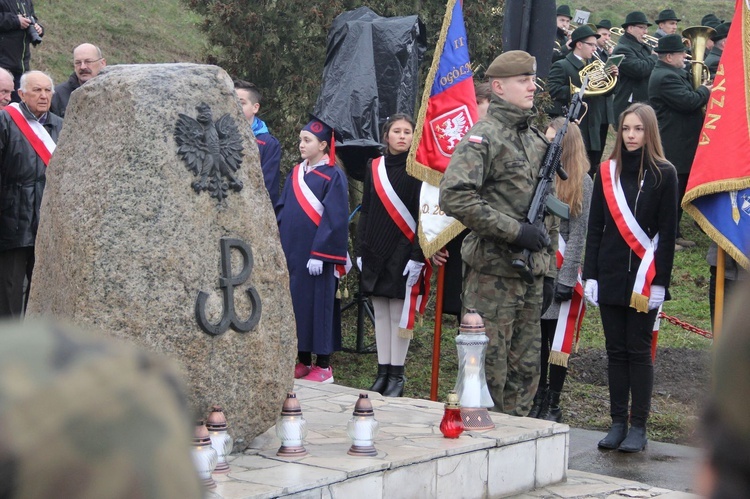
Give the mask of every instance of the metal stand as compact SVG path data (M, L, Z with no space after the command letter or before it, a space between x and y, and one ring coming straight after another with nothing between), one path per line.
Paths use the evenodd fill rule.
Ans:
M365 347L364 343L365 329L365 316L369 317L370 321L374 326L374 314L369 300L358 291L350 302L341 308L342 315L346 311L355 306L357 307L357 328L356 347L354 350L348 349L342 349L345 351L357 353L375 353L376 349L375 344Z

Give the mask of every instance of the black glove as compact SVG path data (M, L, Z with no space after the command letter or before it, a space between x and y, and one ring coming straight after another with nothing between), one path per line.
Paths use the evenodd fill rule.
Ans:
M537 252L548 246L550 242L549 236L544 228L540 228L529 223L524 222L520 224L520 230L518 236L513 242L513 244L529 250L533 252Z
M555 287L554 298L555 302L561 303L572 299L573 291L574 288L560 283L558 282Z
M543 294L542 315L546 312L547 308L551 305L554 295L555 286L554 283L554 278L550 277L544 277L543 282Z

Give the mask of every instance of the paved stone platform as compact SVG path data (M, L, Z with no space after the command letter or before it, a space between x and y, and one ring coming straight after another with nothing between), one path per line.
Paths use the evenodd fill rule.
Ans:
M347 454L351 442L346 434L346 425L361 390L331 384L325 385L297 380L294 387L309 429L305 444L308 456L292 459L275 456L280 444L273 428L256 438L244 454L229 456L231 471L228 475L214 475L218 487L206 495L212 499L262 499L280 497L300 499L357 499L490 498L509 497L518 498L615 499L642 498L685 499L697 496L626 479L567 469L571 446L571 432L567 425L490 413L497 427L491 431L465 432L458 440L444 439L438 428L443 412L443 404L421 399L387 398L368 391L381 430L374 444L379 453L374 457L354 457Z
M218 487L207 497L219 499L290 497L299 498L423 498L438 497L467 498L500 497L526 492L565 480L568 460L568 425L491 413L496 429L479 432L466 432L458 439L444 439L438 428L444 409L443 403L408 398L386 398L368 391L381 430L374 444L379 453L374 457L355 457L346 455L351 443L346 434L346 425L361 390L330 384L326 385L297 380L295 390L309 429L305 444L308 456L292 459L275 456L280 444L273 428L254 440L250 449L243 454L229 456L231 471L228 475L214 475Z

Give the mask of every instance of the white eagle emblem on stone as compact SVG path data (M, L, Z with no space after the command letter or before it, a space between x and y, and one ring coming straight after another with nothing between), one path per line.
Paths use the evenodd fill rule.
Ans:
M474 124L472 120L467 106L463 105L459 107L430 120L430 125L435 143L436 143L441 154L447 157L451 156L456 146L468 131Z

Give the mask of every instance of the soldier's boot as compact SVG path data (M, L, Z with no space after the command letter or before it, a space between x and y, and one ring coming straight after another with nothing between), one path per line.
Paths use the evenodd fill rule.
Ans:
M559 404L560 400L561 393L549 389L547 401L548 401L547 407L545 412L539 414L539 419L557 422L561 422L562 418L562 412Z
M544 384L545 385L540 384L534 398L533 404L531 410L528 415L528 417L533 418L538 418L542 410L543 404L547 401L548 385Z
M389 364L378 364L377 376L373 384L368 390L379 393L382 395L386 388L388 383L388 370L390 366Z
M404 370L404 366L394 366L392 365L388 367L388 378L387 385L382 395L389 397L401 397L403 394L405 382Z

